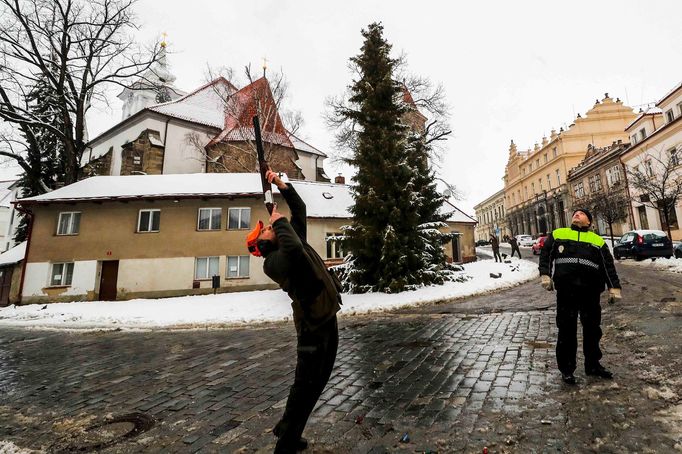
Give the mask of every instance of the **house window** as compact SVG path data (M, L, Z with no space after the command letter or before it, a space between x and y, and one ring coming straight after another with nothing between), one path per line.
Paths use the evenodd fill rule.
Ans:
M558 168L556 171L557 185L560 186L561 184L560 170Z
M539 185L539 190L541 191L543 190L542 183L542 179L540 178L538 179Z
M620 181L621 179L620 165L616 165L606 170L608 171L606 172L607 178L607 183L610 187L614 185Z
M593 175L588 178L589 182L590 191L593 193L601 191L602 188L601 183L600 175L598 174L594 174L596 175Z
M645 171L646 175L651 176L653 176L653 172L651 160L646 160L644 164L645 167Z
M640 228L643 229L649 229L648 219L647 216L646 211L646 207L644 206L639 206L638 208L638 212L640 223Z
M75 235L79 234L79 230L81 213L79 212L61 212L59 215L58 224L57 235Z
M227 256L227 265L226 278L244 278L249 277L249 258L248 254L243 256Z
M540 159L538 159L540 158L536 159L536 169L539 168L540 164Z
M672 109L670 109L665 113L666 117L666 121L667 123L671 123L675 118L675 117L674 113Z
M195 272L194 279L196 280L209 279L213 276L219 274L219 257L197 257L195 260Z
M228 208L228 229L248 229L250 226L250 208Z
M548 189L551 189L551 181L550 174L547 174L547 181Z
M544 155L544 163L547 163L548 161L548 155L546 152Z
M647 129L643 128L639 131L639 141L640 141L644 140L647 136L646 134L646 130Z
M151 209L149 210L140 210L138 218L138 232L158 232L160 227L160 209Z
M668 216L669 226L671 230L676 230L679 228L676 213L675 204L671 204L673 205L669 209ZM660 220L662 230L667 230L668 226L665 221L665 218L663 213L664 209L664 203L661 199L657 203Z
M326 246L327 258L330 259L343 258L344 256L341 245L340 234L336 233L326 233Z
M553 152L552 150L553 156L553 158L556 158L557 156L557 147L553 147Z
M525 198L526 201L528 198L528 189L526 185L524 188Z
M677 152L677 149L673 147L674 148L669 149L668 152L670 156L670 163L672 167L677 166L679 163L679 156Z
M50 279L50 286L70 286L72 282L74 263L70 262L71 263L53 263L52 265Z
M682 115L682 102L678 103L680 104L677 104L679 114L680 114L681 117Z
M221 228L222 208L199 208L197 230L220 230Z
M580 198L584 197L585 193L584 192L583 182L579 182L574 185L574 190L576 198Z
M531 183L531 192L532 194L536 194L535 187L534 183Z

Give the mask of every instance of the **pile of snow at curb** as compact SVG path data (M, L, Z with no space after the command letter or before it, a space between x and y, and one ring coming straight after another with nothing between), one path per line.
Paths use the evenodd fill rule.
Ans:
M0 326L13 326L58 329L104 329L199 328L203 326L232 325L290 320L292 312L288 296L281 290L245 292L157 299L141 299L112 302L80 302L11 306L0 309ZM462 274L472 278L465 282L450 282L440 286L432 286L397 294L374 293L349 295L343 295L343 305L339 316L377 312L473 295L515 286L538 276L537 265L531 261L512 259L511 264L497 263L491 260L480 261L464 265ZM490 273L501 273L501 278L495 279L490 277Z
M661 258L656 258L654 262L652 259L647 259L639 262L631 260L623 261L617 263L628 265L632 265L646 267L653 269L659 269L677 273L682 273L682 259L670 258L671 259Z

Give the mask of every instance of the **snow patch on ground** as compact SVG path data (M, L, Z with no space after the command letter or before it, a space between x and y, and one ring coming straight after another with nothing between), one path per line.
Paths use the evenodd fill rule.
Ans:
M158 299L140 299L112 302L78 302L13 306L0 309L0 326L7 326L58 329L111 329L198 328L211 326L240 325L289 320L292 314L289 297L281 290L257 291ZM343 304L340 316L378 312L474 295L515 286L538 276L537 266L534 262L513 258L509 264L485 260L464 265L463 275L470 276L470 280L463 282L449 282L443 285L426 287L416 290L395 294L375 293L343 295ZM491 277L491 273L501 273L501 277L496 279Z
M654 260L650 259L646 259L638 262L633 260L625 260L619 261L616 263L627 265L638 266L643 267L647 267L651 269L659 269L677 273L682 273L682 259L670 258L671 259L661 258L657 258Z
M32 450L21 448L17 446L11 442L7 441L0 441L0 454L29 454L37 452Z

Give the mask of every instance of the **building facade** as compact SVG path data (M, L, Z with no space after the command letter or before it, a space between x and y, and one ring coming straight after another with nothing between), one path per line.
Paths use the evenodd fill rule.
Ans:
M25 273L19 299L24 304L61 301L150 298L209 293L213 291L214 276L218 276L216 291L223 292L278 288L262 271L262 259L247 254L245 238L257 221L269 218L262 201L262 190L259 174L223 174L208 174L92 177L43 195L21 200L17 203L33 213L33 230L26 250ZM335 238L350 221L349 209L353 202L349 186L338 184L297 181L294 185L307 207L308 243L330 264L339 263L344 254ZM446 231L455 234L455 239L444 247L449 260L459 263L476 259L473 238L474 220L465 216L454 207L445 207L452 215L448 218ZM274 196L283 214L288 215L288 208L276 190Z
M505 206L504 188L478 204L474 206L475 216L478 222L475 231L475 241L485 240L489 240L491 236L495 236L500 240L509 234L505 213Z
M595 104L584 117L579 114L573 123L565 129L552 130L549 138L545 137L531 149L519 151L513 141L510 143L508 160L505 171L504 186L507 226L512 235L525 234L536 235L549 232L558 227L566 226L569 221L570 194L567 185L568 171L579 164L584 158L588 146L605 147L619 140L627 142L626 126L636 117L631 108L626 106L618 99L614 100L606 94L601 101L597 100Z
M578 208L585 208L591 210L593 215L593 229L602 236L611 234L608 223L609 217L612 221L613 236L618 237L632 228L633 223L631 210L628 209L629 199L626 170L620 160L621 155L630 145L619 141L608 147L599 148L589 145L585 157L580 164L569 171L567 179L567 186L570 192L571 207L569 207L571 212ZM616 206L609 206L610 202Z
M661 181L661 176L667 171L669 185L682 180L682 163L680 157L682 153L682 82L657 102L655 107L640 113L634 121L625 129L630 138L631 145L621 156L621 160L627 169L638 169L642 172L651 176L653 181ZM641 193L630 184L631 208L635 228L667 230L664 217L659 209L655 196ZM682 218L682 202L679 198L668 220L671 234L673 240L682 240L682 230L679 223Z

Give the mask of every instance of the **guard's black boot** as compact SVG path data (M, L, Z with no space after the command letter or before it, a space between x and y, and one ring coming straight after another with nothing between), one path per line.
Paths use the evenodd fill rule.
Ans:
M564 383L571 385L575 385L576 383L576 379L572 373L567 374L563 373L562 374L562 379Z
M586 367L585 373L589 376L597 376L606 379L613 379L613 373L605 368L599 364L594 365L596 366Z

